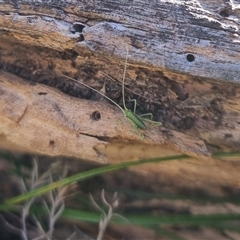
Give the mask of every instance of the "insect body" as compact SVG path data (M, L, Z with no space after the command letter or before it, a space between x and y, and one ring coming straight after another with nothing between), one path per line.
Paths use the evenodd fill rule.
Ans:
M163 125L162 124L161 122L152 121L152 120L145 118L142 116L150 115L152 118L152 114L150 113L148 114L138 115L135 113L136 109L136 100L131 100L134 101L134 111L132 111L126 107L125 101L124 86L126 74L127 58L127 53L125 61L123 77L122 84L122 88L123 104L123 108L111 99L102 93L95 89L82 82L80 82L70 77L63 74L62 75L67 78L71 80L81 84L94 91L98 93L103 96L110 101L115 105L122 111L124 115L132 124L134 128L141 137L143 136L139 133L138 129L142 129L143 130L147 129L147 127L144 122L145 121L147 121L155 124L159 126Z
M137 115L137 114L133 112L129 109L125 109L125 116L139 128L144 130L147 129L147 128L141 117Z

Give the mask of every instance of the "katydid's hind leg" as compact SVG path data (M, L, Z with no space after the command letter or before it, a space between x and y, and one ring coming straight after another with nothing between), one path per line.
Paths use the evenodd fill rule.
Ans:
M145 120L146 118L143 116L150 116L150 120L154 119L153 118L153 114L151 113L148 113L144 114L138 115Z
M157 126L162 126L162 122L158 121L151 120L147 118L142 118L144 117L140 118L145 122L147 122L155 124Z
M156 126L160 126L163 124L160 122L151 120L153 119L153 114L151 113L145 113L147 114L143 114L139 115L143 121L152 123L158 125ZM136 111L136 107L137 103L136 99L129 99L129 101L133 101L134 103L134 112L132 113L137 114L135 113ZM150 116L150 119L143 117L145 116Z
M145 114L139 115L143 121L152 123L158 125L156 126L160 126L163 124L161 122L152 120L153 118L153 114L151 113L147 113ZM144 116L150 116L150 119L143 117Z
M152 120L153 118L153 114L151 113L148 113L144 114L140 115L140 116L142 119L144 121L157 124L159 125L163 125L162 124L161 122ZM150 120L149 118L142 117L145 116L150 116Z

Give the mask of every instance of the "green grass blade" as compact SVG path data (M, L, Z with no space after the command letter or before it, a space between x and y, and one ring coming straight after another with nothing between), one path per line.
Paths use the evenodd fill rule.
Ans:
M225 157L229 157L240 156L240 152L216 152L212 154L213 159L214 158Z
M84 180L101 174L126 168L129 167L140 165L148 163L155 163L165 161L178 160L190 158L189 156L185 155L177 155L173 156L168 156L155 158L145 159L137 161L131 161L113 165L110 165L93 169L82 173L76 174L67 178L52 183L37 189L10 199L5 201L5 204L1 204L0 206L0 210L5 210L10 207L14 205L24 201L30 198L39 196L48 192L56 188L62 187L71 183Z
M0 210L6 210L12 208L14 205L24 201L30 198L39 196L48 192L56 188L64 186L70 184L74 182L80 181L99 175L109 172L118 170L123 169L129 167L135 166L148 163L155 163L164 161L179 160L186 159L190 158L190 156L184 155L176 155L172 156L168 156L155 158L145 159L137 161L131 161L118 164L105 166L103 167L97 168L81 173L63 179L59 181L54 182L48 185L44 186L40 188L24 194L22 194L18 196L5 201L4 203L0 204ZM211 156L215 158L222 157L240 156L240 152L231 152L229 153L215 153Z
M180 225L185 225L192 226L190 225L205 226L210 226L223 224L222 227L227 222L232 221L236 221L240 220L240 214L235 213L207 214L197 214L195 215L185 214L163 215L155 216L148 214L125 214L124 212L124 218L128 219L126 220L119 217L115 217L112 219L112 223L123 224L130 224L129 223L136 225L149 226L153 226L157 225L159 226L179 224ZM61 217L74 221L85 221L94 223L98 223L101 217L101 213L98 212L86 211L75 209L66 208L62 213ZM45 214L46 210L44 207L35 205L32 210L36 214Z
M124 218L125 218L132 224L137 225L141 225L146 226L159 224L160 225L170 225L174 224L189 225L193 225L212 226L210 225L228 221L233 221L240 220L240 214L227 213L229 214L210 214L188 215L169 215L153 216L145 214L141 214L141 216L137 215L132 215L124 214ZM78 210L74 209L65 209L61 217L73 220L86 221L98 223L100 218L100 214L91 212ZM111 221L114 223L128 224L128 222L120 218L115 218Z

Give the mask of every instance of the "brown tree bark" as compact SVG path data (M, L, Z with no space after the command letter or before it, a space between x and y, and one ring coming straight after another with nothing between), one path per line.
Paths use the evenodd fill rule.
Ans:
M134 158L148 157L163 151L165 155L178 151L200 158L208 158L212 152L224 150L239 150L240 110L239 104L240 90L238 85L240 72L239 7L230 2L219 1L215 3L208 1L126 1L95 0L91 1L17 1L11 2L2 0L0 4L0 116L0 127L1 145L6 148L16 148L51 155L65 155L105 162L115 158L119 148L131 145L131 149L134 153ZM126 75L126 97L137 98L139 113L152 112L156 120L163 123L162 127L149 127L144 133L144 140L136 133L129 122L125 121L120 111L92 92L78 84L70 81L60 74L65 74L106 92L115 102L122 103L121 81L128 48L128 63ZM151 145L151 154L138 149L146 149ZM116 80L111 80L107 75Z

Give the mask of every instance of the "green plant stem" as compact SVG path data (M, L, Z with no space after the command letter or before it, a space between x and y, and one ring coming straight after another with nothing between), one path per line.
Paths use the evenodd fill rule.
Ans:
M30 198L39 196L48 192L56 188L62 187L69 184L87 179L101 174L126 168L143 164L150 163L155 163L164 161L179 160L192 158L190 156L186 155L176 155L174 156L168 156L155 158L145 159L137 161L131 161L113 165L110 165L98 168L93 169L82 173L76 174L67 178L52 183L24 194L22 194L18 196L5 201L4 204L0 204L0 210L6 210L10 208L14 205L24 201Z
M124 217L131 223L137 225L145 225L145 226L157 224L162 225L170 225L174 224L191 225L198 225L207 226L218 223L228 221L236 221L240 220L240 214L234 213L223 213L219 214L208 214L186 215L176 215L170 216L172 215L153 216L141 214L141 218L139 215L132 215L124 214ZM85 221L99 223L99 214L94 212L90 212L74 209L65 209L63 212L62 217L68 219L81 221ZM114 223L123 224L129 223L120 218L115 218L111 221Z
M18 196L5 201L4 203L0 204L0 210L1 210L5 211L13 208L13 206L30 198L36 197L46 193L56 188L57 188L70 184L74 182L80 181L105 173L122 169L143 164L150 163L154 163L166 161L177 160L187 159L191 158L190 156L186 155L175 155L173 156L168 156L155 158L145 159L137 161L131 161L113 165L110 165L98 168L93 169L82 173L76 174L67 178L65 178L59 181L54 182L48 185L44 186L40 188ZM240 156L240 152L231 152L229 153L216 153L212 154L212 158L227 157Z

